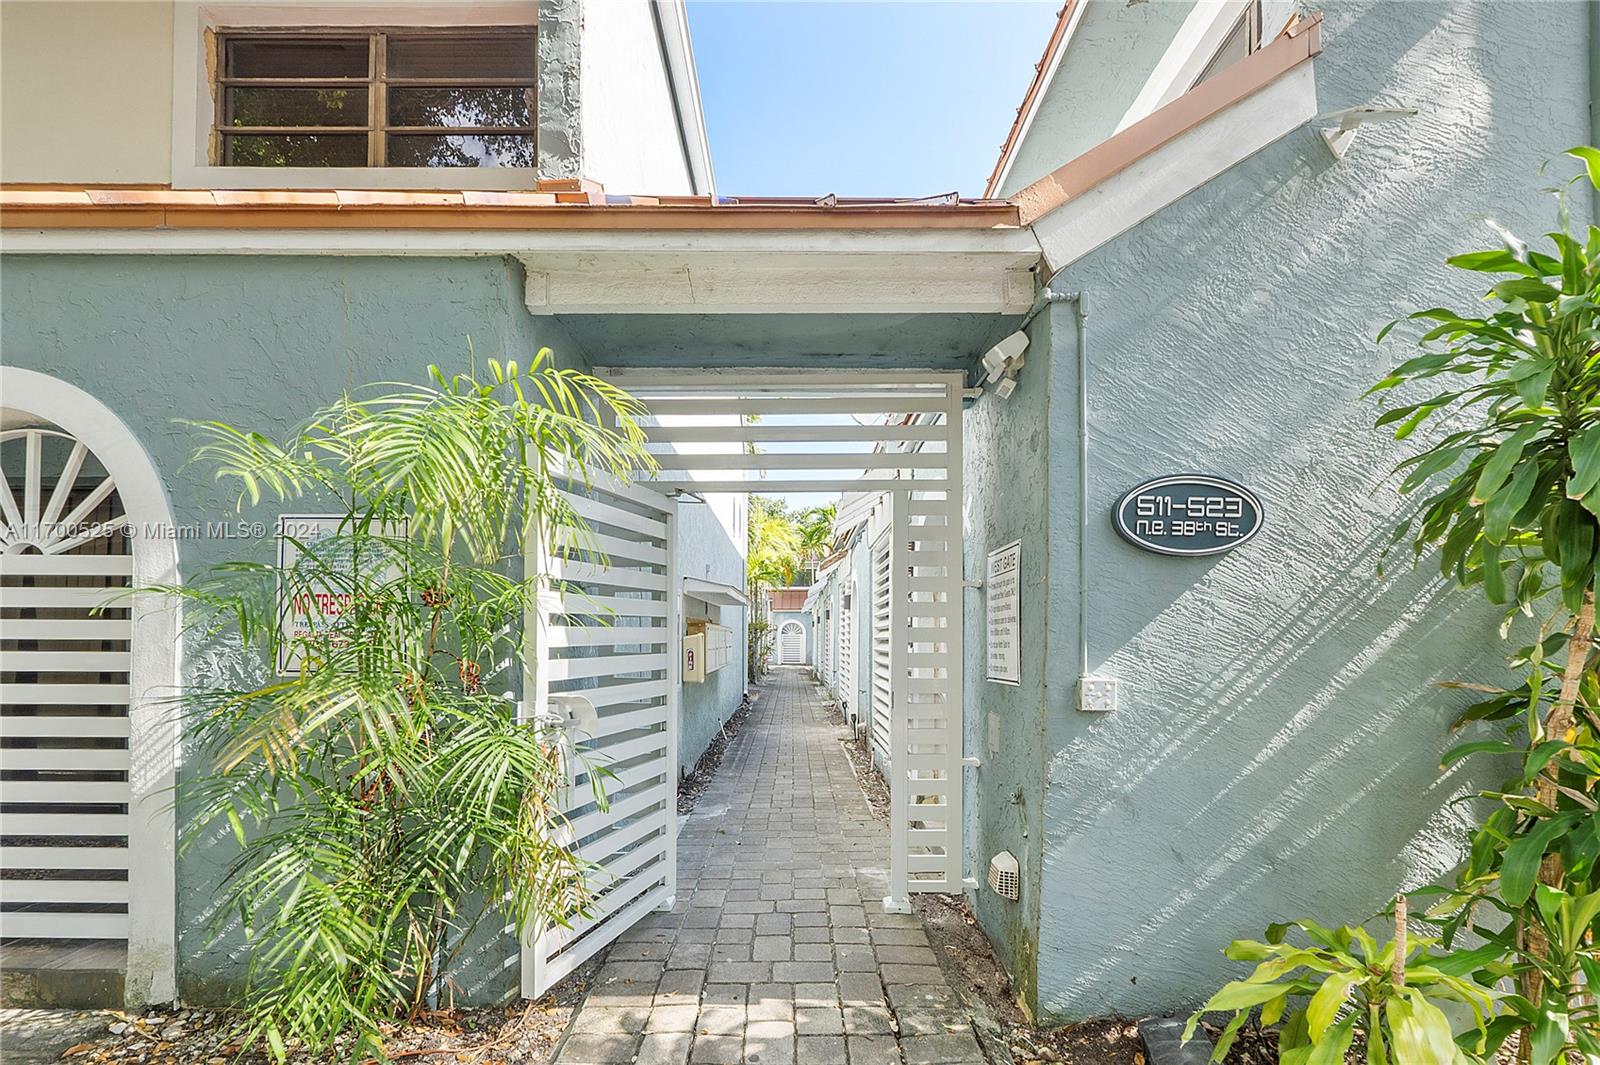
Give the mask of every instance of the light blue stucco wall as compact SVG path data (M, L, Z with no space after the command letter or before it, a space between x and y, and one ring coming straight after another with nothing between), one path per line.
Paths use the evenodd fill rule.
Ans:
M1442 259L1492 239L1478 219L1489 213L1531 238L1553 218L1539 164L1585 138L1584 16L1581 5L1329 3L1316 73L1321 110L1375 101L1419 107L1414 121L1364 129L1344 162L1335 165L1313 129L1292 134L1070 268L1055 287L1089 292L1090 490L1087 570L1090 668L1121 679L1121 708L1104 717L1077 713L1077 355L1070 304L1053 306L1049 359L1030 354L1017 401L1048 392L1048 602L1042 855L1024 890L1039 895L1037 1009L1046 1020L1185 1009L1235 972L1219 949L1282 918L1356 921L1381 908L1395 890L1427 883L1458 861L1468 808L1446 805L1496 776L1439 771L1448 720L1464 698L1434 686L1447 678L1503 678L1495 614L1473 593L1400 565L1381 581L1374 568L1398 506L1389 469L1405 451L1370 428L1375 409L1360 394L1404 349L1375 350L1371 338L1388 318L1439 302L1470 308L1482 284L1443 267ZM1268 509L1263 533L1231 555L1185 561L1138 552L1114 535L1108 513L1121 492L1154 475L1187 471L1221 473L1257 490ZM1011 478L972 479L975 514L995 514ZM977 815L984 833L1005 785L988 775ZM1011 515L971 520L1003 542ZM986 928L1003 941L1010 926L980 902ZM982 405L968 426L982 433Z
M734 658L727 666L708 675L703 683L684 683L680 702L678 752L680 774L692 769L728 718L739 708L746 686L747 611L743 607L713 606L687 596L684 600L685 617L702 617L733 629ZM677 520L677 558L680 575L739 588L744 587L745 563L742 540L735 541L708 504L688 499L679 504ZM734 502L736 517L745 515L745 501L721 499L722 506Z
M450 369L467 367L470 343L480 363L490 356L528 361L540 345L554 348L562 365L587 369L590 355L553 318L534 319L523 306L521 266L498 258L419 258L8 256L0 261L0 356L6 364L45 372L83 388L106 403L145 445L167 489L175 519L181 526L233 516L236 490L213 480L209 470L186 465L196 441L179 420L208 417L278 436L347 388L379 381L421 381L430 362ZM189 1002L223 1002L236 989L248 954L235 929L213 945L205 933L233 847L225 827L185 850L177 868L180 995ZM469 941L454 975L459 1002L503 1001L517 992L516 946L511 938L484 927ZM726 529L684 509L684 573L740 585L743 568ZM736 707L744 684L738 663L684 699L685 756L706 738ZM235 648L190 642L186 644L182 671L189 682L228 681L252 671ZM273 543L187 539L179 543L181 568L187 576L226 560L271 557ZM278 513L319 509L301 502L284 508L265 504L248 512L266 523ZM195 771L187 758L180 779ZM180 796L180 826L188 811ZM743 636L742 615L731 621Z
M1021 684L1014 686L987 681L986 588L964 592L964 750L980 759L980 767L966 776L966 868L984 880L991 855L1006 849L1017 857L1026 889L1018 902L1007 901L985 887L966 894L1025 1002L1032 1002L1036 967L1045 736L1046 659L1061 652L1049 637L1048 569L1055 548L1047 520L1047 495L1040 490L1051 467L1051 318L1042 314L1028 326L1029 344L1024 384L1007 400L988 392L964 411L964 483L967 487L963 570L970 580L986 575L988 553L1020 539L1022 552L1020 580Z

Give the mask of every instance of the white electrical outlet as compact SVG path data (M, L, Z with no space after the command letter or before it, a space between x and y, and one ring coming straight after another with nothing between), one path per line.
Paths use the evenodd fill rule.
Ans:
M1080 677L1079 686L1079 703L1078 708L1081 712L1108 713L1116 710L1118 702L1118 682L1116 678L1104 676L1088 675Z

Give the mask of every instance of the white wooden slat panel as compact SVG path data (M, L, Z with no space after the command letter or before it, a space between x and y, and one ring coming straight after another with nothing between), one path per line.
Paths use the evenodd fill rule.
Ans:
M0 847L0 869L21 870L126 869L128 864L127 848L111 847L67 847L23 846L19 847Z
M613 881L596 885L596 889L606 893L594 900L590 916L572 919L571 928L559 930L556 937L559 942L569 943L580 938L587 932L604 924L617 913L626 909L629 903L662 882L662 870L652 867L644 870L632 878L620 877ZM629 872L641 865L648 865L648 859L663 857L660 848L645 847L642 853L629 853L618 867L626 866Z
M666 788L660 784L612 802L608 811L595 811L572 819L567 827L573 840L581 840L616 822L639 815L643 811L650 811L652 807L662 806L665 802ZM664 822L666 815L664 810L656 810L653 815ZM612 792L622 790L613 785Z
M126 651L52 651L7 651L0 655L6 670L20 672L94 672L127 673L131 667L131 654Z
M648 600L613 592L589 597L573 587L540 598L536 638L537 700L541 706L554 692L587 697L598 709L621 708L601 714L594 736L581 740L585 749L568 767L577 783L564 797L563 810L578 811L594 804L593 790L587 786L588 769L632 764L600 783L613 800L572 818L562 836L582 843L584 855L600 864L590 887L599 894L597 913L568 929L549 927L524 948L523 993L537 998L556 980L611 941L670 895L675 861L675 724L672 687L678 623L672 597L671 512L677 507L650 489L607 485L618 494L608 499L569 495L572 506L586 520L603 527L579 550L600 552L605 558L539 558L539 569L559 580L609 589L636 589L650 594ZM616 624L561 625L572 616L606 618L609 609ZM661 652L621 653L623 648L660 646ZM636 514L641 499L650 503Z
M585 842L579 847L579 853L585 860L599 862L622 851L665 827L666 817L658 811L657 816L637 819L631 822L619 823L620 827Z
M129 686L124 684L0 684L0 705L126 705L129 700Z
M664 724L667 719L667 707L663 704L637 710L601 715L596 735L611 735L634 729Z
M97 803L104 804L129 803L131 794L130 784L125 781L50 780L40 781L4 780L0 782L0 802L11 803Z
M901 441L944 441L949 433L945 425L887 425L833 424L821 425L785 423L775 424L696 426L670 425L648 427L650 445L672 445L684 443L764 442L807 443L819 442L866 443Z
M130 641L132 632L132 620L95 618L73 619L0 618L0 640L43 640Z
M27 555L9 554L0 556L0 576L51 576L56 577L96 575L101 576L131 576L133 569L133 556L128 554L112 555ZM17 589L7 588L0 592L6 599L6 605L18 605L9 602L10 593Z
M688 414L692 415L859 414L865 415L939 412L949 405L943 396L904 394L886 392L876 396L868 393L851 398L752 398L748 399L652 398L647 400L652 415Z
M553 563L548 575L554 580L583 584L593 584L653 591L663 591L666 587L665 574L566 560Z
M595 737L586 744L584 752L593 766L608 768L644 755L663 751L666 744L666 733L662 731L618 743L606 743L606 737Z
M129 831L129 815L118 813L0 813L0 834L15 836L126 836Z
M606 708L651 699L666 698L666 682L663 678L622 684L603 685L598 687L574 689L570 694L577 694L589 699L600 711Z
M947 459L943 453L933 452L902 453L902 452L870 452L794 453L789 452L750 454L663 454L657 460L660 470L873 470L916 469L943 470Z
M0 937L70 939L127 939L129 924L128 914L43 913L0 912Z
M130 605L125 589L109 588L51 586L19 587L7 586L0 589L0 606L11 608L39 608L92 609L103 606L111 608L125 608Z
M127 738L130 734L130 722L127 716L86 716L44 715L34 716L0 715L0 736L40 738Z
M129 883L123 880L31 880L13 879L0 882L0 901L11 903L57 903L126 904L129 900Z
M557 626L549 627L547 647L577 647L662 644L668 642L665 628L629 626Z
M666 668L667 654L608 655L580 658L554 659L543 664L552 681L558 681L662 670Z
M613 942L613 937L601 935L592 935L565 950L545 963L544 977L552 985L581 965L596 953ZM667 896L668 886L664 883L660 883L648 893L636 900L622 912L614 917L612 923L622 930L628 928L659 906ZM549 934L553 941L563 930L557 929Z
M658 565L664 565L667 553L665 549L652 543L625 539L592 531L585 533L572 531L561 534L560 538L563 550L597 552L605 556L608 563L613 564L620 560Z
M541 593L539 600L540 609L548 613L578 616L596 616L613 620L629 617L666 617L668 605L662 598L649 599L622 596L592 595L572 590L564 593Z
M663 492L691 492L695 494L742 493L758 492L764 494L775 494L836 491L839 481L819 478L805 479L751 479L720 480L698 479L658 480L650 482L650 487ZM870 492L887 492L902 486L907 482L891 478L864 478L850 481L851 491Z
M664 520L640 515L628 510L586 496L568 495L567 500L575 512L589 522L614 526L640 533L659 541L665 536L666 525Z
M125 749L40 748L0 748L0 768L11 770L129 770L130 752Z

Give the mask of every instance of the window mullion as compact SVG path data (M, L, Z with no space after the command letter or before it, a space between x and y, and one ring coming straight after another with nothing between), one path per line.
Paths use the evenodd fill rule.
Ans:
M386 163L385 125L387 112L386 86L388 34L376 32L371 39L371 79L368 97L369 109L368 162L371 167L383 167Z

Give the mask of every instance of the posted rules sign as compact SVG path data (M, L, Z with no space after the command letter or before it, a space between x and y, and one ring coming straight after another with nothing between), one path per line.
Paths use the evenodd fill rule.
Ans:
M1019 539L989 554L985 584L987 608L987 679L992 682L1014 685L1020 685L1020 566L1021 544Z

